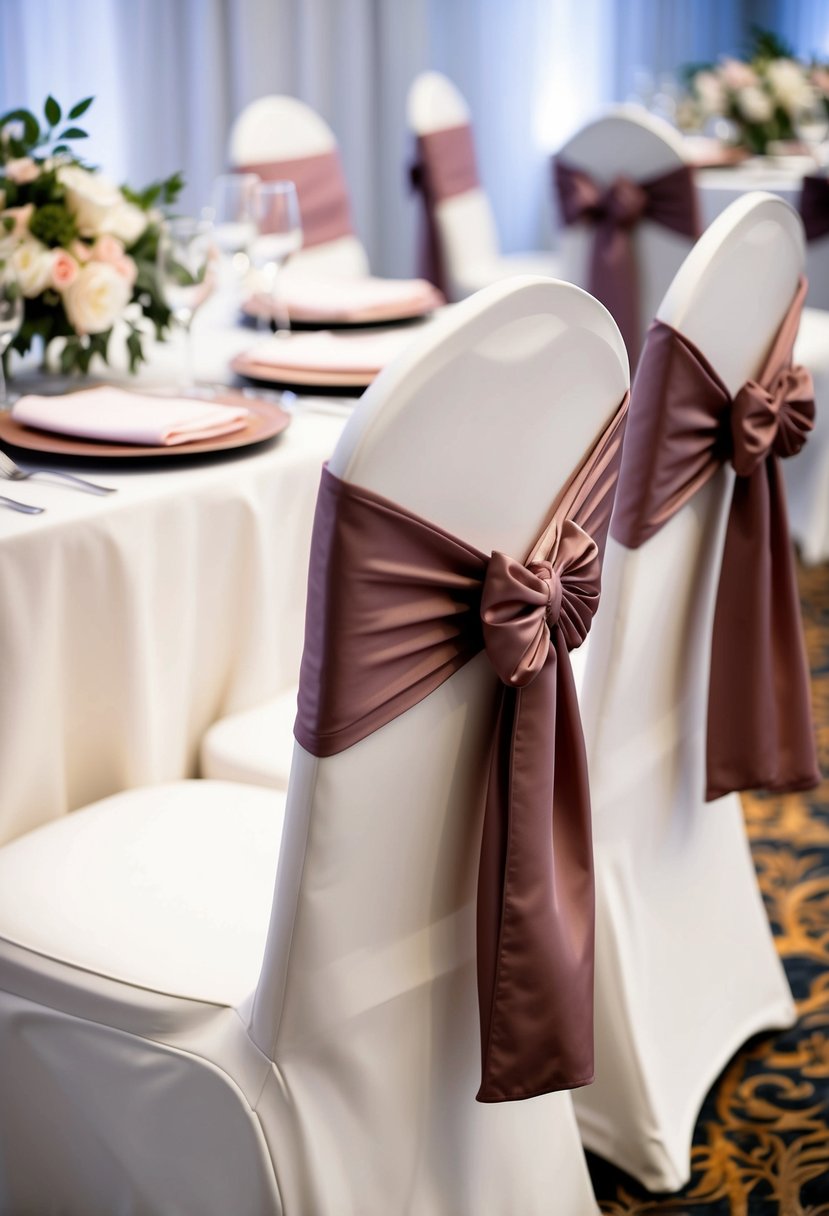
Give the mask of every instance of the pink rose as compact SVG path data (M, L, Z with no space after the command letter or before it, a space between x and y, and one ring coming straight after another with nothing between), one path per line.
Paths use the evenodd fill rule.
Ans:
M137 266L134 260L128 254L124 254L113 266L119 274L128 281L131 288L133 286L137 277Z
M829 70L817 67L812 71L812 81L815 87L829 98Z
M77 262L83 265L90 260L92 256L92 252L89 246L83 241L75 239L70 246L70 251Z
M118 239L111 235L105 234L97 238L92 247L92 257L97 261L116 266L124 256L124 247Z
M75 279L78 273L78 265L74 258L65 250L58 248L53 251L51 271L52 286L57 290L61 291L69 286Z
M10 180L21 185L31 183L40 175L40 168L30 157L24 157L8 161L3 168L3 175Z

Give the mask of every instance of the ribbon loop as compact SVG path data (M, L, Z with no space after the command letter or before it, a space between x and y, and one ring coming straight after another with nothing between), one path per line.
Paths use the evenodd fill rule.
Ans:
M803 447L813 426L815 410L811 374L801 366L789 366L780 371L767 387L749 379L734 398L731 412L732 464L738 477L750 477L770 453L785 458L797 454Z
M599 217L617 226L624 228L632 227L644 216L648 203L648 193L642 186L628 177L620 176L614 180L601 197L598 207Z

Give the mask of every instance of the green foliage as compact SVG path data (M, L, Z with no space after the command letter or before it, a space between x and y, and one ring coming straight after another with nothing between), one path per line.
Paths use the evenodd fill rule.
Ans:
M60 124L63 112L61 107L54 97L49 95L44 104L45 130L41 128L40 120L29 110L22 108L12 110L0 116L0 130L3 134L4 148L0 148L0 159L5 160L35 155L39 152L48 153L49 149L55 152L55 128ZM70 126L56 137L65 147L65 141L88 138L87 132L76 126ZM80 117L89 107L94 99L90 97L74 105L69 112L69 119Z
M124 197L133 204L146 211L157 205L169 206L175 203L184 185L184 178L180 172L176 172L167 179L151 184L142 191L134 191L124 184L121 188Z
M754 23L751 27L751 43L748 58L752 60L771 60L783 58L795 59L795 49L783 40L777 34Z
M49 247L59 246L68 247L78 234L75 220L63 203L47 203L35 210L29 223L31 233Z

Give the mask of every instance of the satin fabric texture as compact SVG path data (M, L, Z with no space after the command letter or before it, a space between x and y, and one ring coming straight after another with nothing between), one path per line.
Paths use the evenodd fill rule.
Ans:
M700 232L693 172L687 165L641 183L622 175L606 186L599 185L588 173L556 157L554 161L554 181L563 222L568 225L587 223L594 231L586 288L607 307L619 326L633 364L641 348L638 272L634 236L635 228L641 220L648 220L695 240Z
M305 750L322 757L352 746L416 704L483 649L501 680L487 782L478 892L478 981L482 1067L479 1101L496 1102L520 1099L588 1083L593 1077L593 880L590 810L585 750L569 652L585 639L599 602L601 564L619 468L628 398L554 504L548 524L524 562L498 552L488 556L388 500L323 473L311 552L306 628L295 735Z
M799 207L806 235L808 241L816 240L829 235L829 181L826 177L809 175L803 178Z
M290 160L262 162L237 166L236 172L256 174L263 181L293 181L296 188L302 225L303 247L308 248L335 240L353 234L348 191L338 152L334 149L328 152Z
M478 187L479 180L471 125L463 124L421 135L417 139L415 160L410 169L410 178L413 188L420 193L423 206L422 229L418 252L418 275L431 281L447 296L449 284L438 231L435 210L440 203Z
M658 320L650 327L632 392L632 406L611 529L613 538L630 549L642 546L728 461L736 474L719 583L712 644L707 737L707 800L732 792L757 788L780 792L812 788L820 782L811 714L809 680L780 460L801 450L812 428L815 410L811 377L805 369L792 365L792 352L807 288L803 278L757 381L749 380L733 398L703 354L685 336Z

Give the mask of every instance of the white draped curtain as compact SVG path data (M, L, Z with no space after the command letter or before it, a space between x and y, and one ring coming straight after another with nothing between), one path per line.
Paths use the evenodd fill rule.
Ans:
M771 26L795 43L798 52L829 54L829 2L823 0L475 0L0 0L0 107L40 106L49 91L66 105L93 92L97 100L85 119L91 134L85 154L117 180L138 186L182 167L188 181L184 205L194 211L207 202L212 178L223 169L229 126L244 104L266 93L285 92L302 98L324 114L339 140L352 193L356 223L377 271L404 276L413 270L414 210L404 170L410 153L405 121L405 97L413 76L429 66L448 73L466 95L474 115L482 176L491 194L504 249L527 248L550 241L548 154L578 125L608 101L630 96L638 67L646 66L655 74L675 72L680 64L743 49L752 20Z

